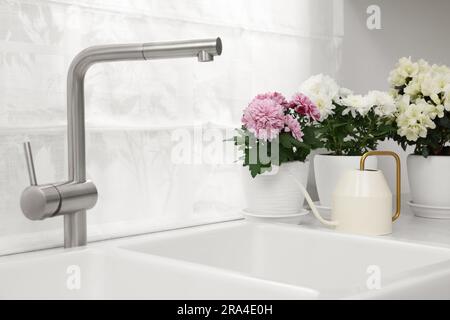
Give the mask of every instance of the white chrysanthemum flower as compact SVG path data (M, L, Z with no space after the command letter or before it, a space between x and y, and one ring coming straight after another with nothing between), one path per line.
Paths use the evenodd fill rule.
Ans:
M347 98L346 97L353 94L353 91L347 88L341 87L338 92L339 97L343 98Z
M351 113L353 117L356 117L358 113L359 114L363 116L365 116L370 110L371 106L367 96L357 95L350 95L345 98L341 99L342 104L347 108L343 111L343 115L345 115L349 113Z
M320 114L320 118L319 121L321 121L327 118L334 113L335 105L334 107L333 101L330 97L324 94L320 93L318 94L314 95L308 95L308 96L315 104L319 110Z
M309 78L301 84L300 88L300 92L306 95L315 103L318 108L320 112L320 121L326 119L329 115L333 114L333 110L335 107L333 104L333 100L337 98L339 91L339 87L335 81L331 77L322 74L318 74L313 76Z
M340 87L342 88L339 88L338 96L334 99L334 102L340 105L343 105L342 100L343 99L347 98L348 96L353 94L353 91L347 88Z
M302 83L300 87L300 91L308 96L308 93L318 95L323 95L327 96L332 99L336 98L339 92L339 87L333 78L327 75L319 74L312 76Z
M391 95L385 92L373 90L367 94L367 101L370 108L373 107L375 114L381 117L389 117L393 116L397 109L394 99Z

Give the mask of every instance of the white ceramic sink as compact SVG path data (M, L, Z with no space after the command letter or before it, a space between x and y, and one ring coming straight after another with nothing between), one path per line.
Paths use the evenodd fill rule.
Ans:
M320 298L450 298L450 249L401 242L380 237L362 237L309 229L291 225L256 224L241 221L160 233L140 242L133 241L123 247L129 250L174 259L192 266L196 265L200 268L206 266L227 272L315 290L320 293ZM379 272L381 289L377 289L375 278ZM367 283L369 279L371 284L369 289Z
M371 238L340 234L330 231L312 230L301 226L261 224L236 221L151 234L90 244L87 248L70 250L58 249L4 257L0 257L0 299L218 299L306 299L329 298L429 298L450 299L450 249L396 241L388 238ZM374 266L380 273L381 290L370 290L367 286L368 277L374 276ZM74 270L80 272L80 288L73 288Z
M84 249L72 251L39 253L20 255L16 257L4 257L0 259L0 299L309 299L317 297L318 293L312 290L264 281L262 282L248 277L221 272L213 269L207 270L181 264L175 261L152 256L146 256L114 248L101 248Z

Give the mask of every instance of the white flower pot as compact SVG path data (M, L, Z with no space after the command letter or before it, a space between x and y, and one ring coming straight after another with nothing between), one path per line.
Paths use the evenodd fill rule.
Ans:
M303 209L304 197L302 192L298 185L299 182L306 186L308 177L309 165L309 161L304 162L296 161L294 162L284 163L279 166L273 166L272 171L258 175L254 178L251 177L248 167L244 167L243 174L244 189L247 206L246 211L253 213L253 214L273 216L278 215L286 215L299 214Z
M411 199L414 204L425 206L441 207L450 208L450 156L430 156L426 158L422 157L422 156L410 154L407 159L407 168L411 197Z
M331 208L332 202L332 196L335 188L342 174L348 170L359 169L360 165L360 156L346 156L324 155L316 155L314 158L314 165L316 185L317 190L321 207L326 207ZM377 157L368 157L364 166L368 169L377 169Z

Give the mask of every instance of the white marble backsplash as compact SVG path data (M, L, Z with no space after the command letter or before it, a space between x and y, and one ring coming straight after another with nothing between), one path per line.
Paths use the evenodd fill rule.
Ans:
M35 222L27 220L20 212L19 195L28 182L21 144L25 139L30 139L35 155L38 182L65 180L67 173L65 128L66 120L66 78L68 66L77 52L90 45L113 43L145 42L222 36L224 53L212 63L199 64L193 59L140 62L126 62L96 65L89 72L86 79L87 174L98 185L99 199L96 207L87 214L91 240L235 217L243 202L240 184L240 167L232 162L178 163L173 162L173 130L206 125L223 129L238 125L242 109L254 94L275 89L289 95L311 74L319 72L335 75L340 66L339 54L342 43L342 1L309 0L305 1L287 0L255 0L242 1L208 0L123 1L115 0L0 0L0 155L0 254L62 245L62 219L58 218Z

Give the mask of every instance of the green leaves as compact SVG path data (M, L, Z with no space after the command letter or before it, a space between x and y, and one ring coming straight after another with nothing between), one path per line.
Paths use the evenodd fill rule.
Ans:
M448 77L450 73L448 67L444 65L429 64L423 60L416 62L411 61L411 58L404 57L400 59L394 70L390 72L396 76L390 76L390 85L398 102L402 102L402 108L398 110L398 117L402 117L401 125L400 129L403 136L394 131L389 134L404 150L409 146L414 146L414 154L426 157L430 155L450 155L450 110L447 110L441 106L446 104L446 89L449 84ZM424 79L428 80L432 87L424 91L422 86L413 95L406 96L405 90L413 81ZM407 65L418 68L418 72L404 79L404 85L397 85L397 76L403 77L402 73ZM415 115L409 115L407 111L413 105L415 105ZM434 122L434 129L430 128L429 120ZM414 140L409 140L406 136L407 130L409 138ZM429 114L430 110L435 114ZM430 91L436 94L429 94ZM437 109L433 111L436 106Z
M439 118L437 122L438 122L438 125L444 128L449 129L450 129L450 117L442 117L444 118Z
M444 117L440 118L436 118L433 120L437 127L433 129L428 129L426 137L420 137L415 141L409 141L406 137L398 135L397 133L392 134L392 138L399 143L403 150L406 150L407 146L414 146L414 154L418 155L422 155L423 157L427 157L431 155L450 155L449 150L450 146L448 145L450 142L450 114L449 110L444 112Z
M320 142L317 138L314 127L307 125L303 129L304 136L302 141L295 139L290 132L281 132L278 137L272 141L265 141L259 140L251 133L244 129L240 129L236 130L236 134L232 140L237 147L243 154L242 158L244 166L248 166L252 177L265 172L270 171L273 165L279 165L283 163L294 161L305 161L311 150L321 146Z
M291 139L288 137L292 137L293 138L290 134L282 133L281 132L279 139L280 142L283 147L288 149L293 147L293 145Z
M288 132L282 132L279 137L281 145L285 148L290 149L294 147L299 148L310 148L306 144L296 139Z
M315 127L321 146L336 155L361 155L367 151L375 149L379 142L389 137L393 136L396 131L395 123L391 121L382 121L372 110L365 116L358 115L354 118L350 113L342 114L346 107L335 103L334 114L321 122L315 125Z
M249 166L250 173L253 178L257 175L271 170L271 166L269 165L265 165L258 163L254 164L247 165Z

